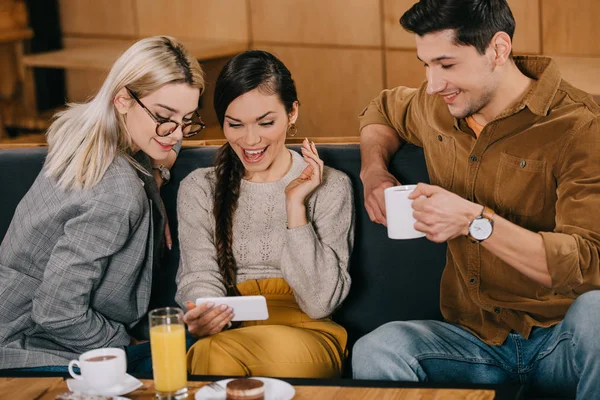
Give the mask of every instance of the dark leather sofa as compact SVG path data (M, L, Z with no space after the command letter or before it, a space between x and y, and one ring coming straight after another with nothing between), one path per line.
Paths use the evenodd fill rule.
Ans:
M342 145L319 145L319 152L325 164L340 170L349 175L353 183L356 208L356 223L355 244L351 262L352 284L350 294L340 309L336 311L334 318L348 330L350 346L360 337L386 322L394 320L421 319L439 319L439 281L445 261L445 246L422 239L399 241L388 239L385 227L371 223L363 206L363 189L359 178L360 158L358 144ZM184 147L172 172L172 181L163 188L163 196L173 234L174 243L173 250L164 256L160 273L161 291L154 296L153 305L174 304L175 276L179 261L176 209L177 195L179 184L193 169L212 165L217 147ZM0 150L0 240L4 237L15 208L41 169L46 152L45 148ZM392 163L393 169L402 183L411 183L428 180L421 148L406 145L397 155Z
M363 335L389 321L419 319L441 319L439 307L439 286L441 274L445 263L445 245L432 243L424 238L402 241L388 239L386 228L370 221L363 205L363 187L359 178L360 164L359 146L355 144L319 145L319 152L326 165L339 169L349 175L353 184L356 215L355 245L352 255L350 269L352 284L349 296L333 316L335 320L347 329L349 336L349 348ZM179 261L176 209L177 195L180 182L194 169L212 165L217 147L184 147L172 172L171 182L163 188L163 196L173 235L174 243L173 250L164 255L158 277L160 289L153 297L151 307L174 305L175 277ZM0 150L0 240L3 239L17 205L30 186L41 169L46 153L46 148ZM403 184L429 181L422 149L406 144L396 155L391 164L391 170ZM344 375L351 376L348 368ZM299 146L289 146L298 151Z

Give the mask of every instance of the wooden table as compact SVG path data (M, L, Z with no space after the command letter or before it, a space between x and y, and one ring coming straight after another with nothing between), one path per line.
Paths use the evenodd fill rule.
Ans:
M464 399L473 400L489 400L494 399L495 394L493 390L468 389L436 389L414 388L373 388L329 386L295 386L296 394L294 400L311 400L318 399L361 400L454 400ZM58 377L46 378L30 377L32 378L0 378L0 399L23 400L54 400L58 394L68 391L67 385L63 379ZM125 396L133 400L148 400L155 399L154 395L153 384L152 380L141 380L145 386ZM189 382L190 391L187 399L191 400L196 391L209 382Z

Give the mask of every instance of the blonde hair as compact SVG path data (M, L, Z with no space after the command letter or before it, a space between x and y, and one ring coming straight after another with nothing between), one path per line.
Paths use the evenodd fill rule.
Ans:
M173 37L157 36L139 40L122 54L113 65L106 79L96 95L87 102L78 104L74 103L69 104L67 109L56 114L55 119L47 131L47 137L49 148L45 164L45 176L54 177L62 189L90 189L101 180L111 163L121 154L126 155L132 164L136 164L129 155L131 140L126 128L124 115L118 113L113 103L114 98L121 89L126 87L141 98L169 83L186 83L203 92L205 83L202 70L197 60L179 43Z

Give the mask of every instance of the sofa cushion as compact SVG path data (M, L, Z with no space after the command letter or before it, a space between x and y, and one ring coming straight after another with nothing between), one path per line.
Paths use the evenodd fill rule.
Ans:
M445 262L445 245L435 244L423 238L412 240L391 240L387 238L386 228L370 221L363 205L363 189L359 178L360 166L359 146L352 144L342 145L318 145L319 152L325 164L348 174L353 184L356 218L355 244L350 266L352 285L349 296L333 317L348 330L350 346L360 337L388 321L418 319L439 319L439 282ZM175 278L179 262L176 209L178 185L195 168L212 166L217 147L185 147L181 151L178 161L172 170L171 182L163 187L163 195L174 241L173 250L165 252L158 275L160 291L154 292L151 307L175 304ZM33 182L42 166L47 149L0 150L0 197L2 204L0 211L0 240L4 237L16 206ZM422 149L406 144L392 160L390 169L404 185L428 180ZM298 151L300 146L289 146Z
M29 148L27 149L6 149L0 150L0 242L4 238L19 202L29 189L40 172L44 162L47 151L47 148Z
M360 168L360 153L358 144L318 145L319 153L325 164L344 172L350 177L353 185L356 214L355 244L350 266L352 285L347 299L334 315L334 319L348 330L350 346L363 335L389 321L417 319L440 319L439 296L440 277L445 264L445 245L433 243L424 238L412 240L389 240L385 227L371 222L363 205L363 187L359 178ZM176 201L179 182L195 169L212 165L217 147L183 148L177 162L172 171L172 181L163 188L163 195L172 231L176 233ZM422 149L411 145L405 145L392 160L390 169L402 184L429 182ZM175 233L173 250L166 255L161 273L165 284L162 302L174 305L175 284L174 279L179 261L179 247ZM289 146L299 152L300 146Z

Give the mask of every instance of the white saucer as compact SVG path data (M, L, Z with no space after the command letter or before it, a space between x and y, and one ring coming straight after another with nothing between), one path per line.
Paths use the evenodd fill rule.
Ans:
M263 382L265 386L265 400L289 400L293 398L295 394L295 390L291 384L281 380L272 378L254 377L250 377L253 379L257 379ZM233 379L227 379L215 382L217 384L223 388L223 390L216 390L207 386L205 386L196 392L195 396L195 400L226 400L226 384Z
M119 396L129 393L143 386L143 383L134 377L126 373L125 379L120 383L112 387L99 391L88 386L87 382L85 380L67 379L67 387L73 392L75 392L92 395Z

